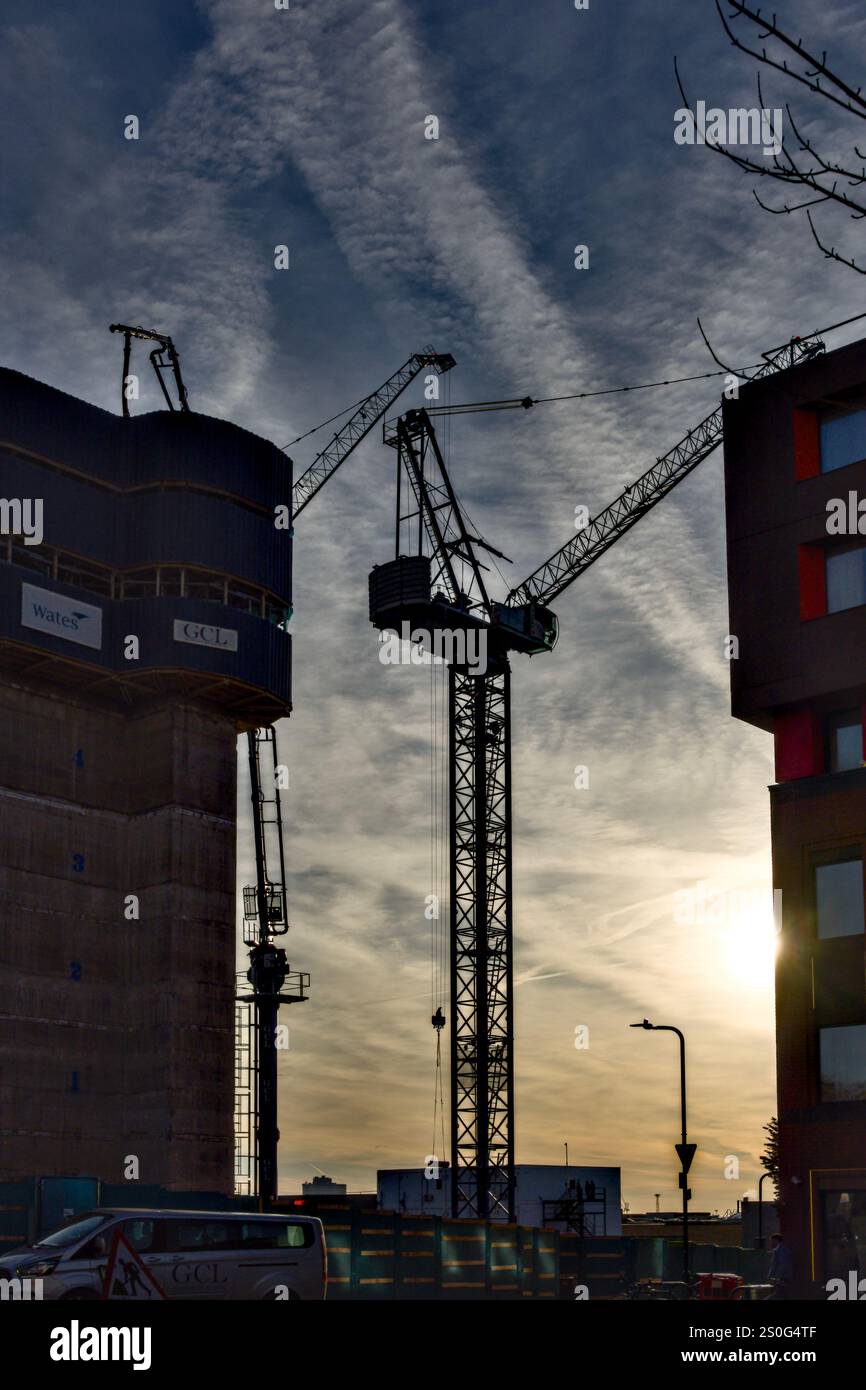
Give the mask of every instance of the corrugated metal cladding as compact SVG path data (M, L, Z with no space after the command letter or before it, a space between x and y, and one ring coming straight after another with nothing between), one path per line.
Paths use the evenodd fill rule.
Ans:
M43 497L45 542L109 564L189 563L226 571L268 588L290 602L291 544L288 533L273 526L274 507L291 502L292 469L289 459L272 444L231 423L191 413L167 411L123 419L7 369L0 369L0 442L57 462L58 470L18 454L4 457L2 495ZM69 475L63 468L86 474L86 479Z
M287 456L273 444L232 423L191 412L161 411L134 416L126 420L8 368L0 368L0 438L123 488L180 480L222 488L271 509L291 493L291 465Z
M43 547L19 548L0 579L5 598L0 624L2 635L69 659L132 673L123 651L124 635L133 631L143 639L136 671L166 667L218 674L266 690L287 704L290 690L290 638L268 618L291 605L291 531L274 526L274 508L291 505L292 465L276 446L233 424L193 413L165 411L123 419L14 371L0 368L0 497L43 500ZM72 586L39 565L45 547L122 570L168 565L209 570L272 594L277 601L268 617L242 611L260 600L237 589L230 604L173 597L111 599L89 587ZM26 583L95 606L101 611L102 641L89 646L21 623ZM209 626L198 645L176 637L175 621L185 619ZM225 644L208 651L206 641Z

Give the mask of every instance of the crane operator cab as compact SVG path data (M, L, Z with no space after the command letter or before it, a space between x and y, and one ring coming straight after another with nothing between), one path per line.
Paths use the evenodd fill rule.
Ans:
M528 655L538 654L552 650L558 640L559 630L557 617L551 610L531 601L531 603L517 606L493 603L492 608L495 623L501 629L509 647Z

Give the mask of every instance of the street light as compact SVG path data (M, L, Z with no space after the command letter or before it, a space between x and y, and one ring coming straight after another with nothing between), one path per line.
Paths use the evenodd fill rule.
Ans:
M757 1244L759 1249L763 1249L765 1244L763 1233L763 1205L762 1190L764 1181L772 1175L765 1171L761 1174L758 1184L758 1210L757 1233Z
M683 1278L688 1288L690 1281L689 1242L688 1227L688 1202L690 1194L688 1186L688 1173L697 1146L687 1142L686 1080L685 1041L683 1033L677 1028L670 1025L655 1025L646 1019L629 1027L640 1028L650 1031L669 1031L677 1035L679 1040L681 1088L681 1144L675 1146L681 1162L681 1171L679 1181L683 1196Z

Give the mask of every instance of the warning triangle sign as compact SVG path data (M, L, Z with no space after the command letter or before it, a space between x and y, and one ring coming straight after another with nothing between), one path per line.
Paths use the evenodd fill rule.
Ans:
M689 1143L683 1144L681 1143L674 1146L680 1159L682 1170L685 1174L689 1171L696 1151L697 1145L693 1143Z
M164 1300L168 1297L139 1254L123 1235L122 1229L118 1226L112 1238L101 1296L103 1300L128 1299L144 1301L153 1300Z

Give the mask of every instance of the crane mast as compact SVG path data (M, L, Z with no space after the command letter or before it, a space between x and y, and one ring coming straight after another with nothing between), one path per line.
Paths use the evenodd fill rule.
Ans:
M371 619L382 628L406 619L432 639L442 627L458 631L470 623L485 639L486 675L472 675L455 662L448 673L449 934L450 942L451 1052L450 1096L452 1209L455 1215L514 1219L512 888L511 884L510 669L504 646L486 642L494 616L477 550L492 548L472 534L463 515L429 416L423 410L407 412L388 441L397 449L398 506L395 562L375 568L370 578ZM417 531L419 556L400 557L401 526ZM401 515L400 484L405 475L411 508ZM390 607L394 598L401 607L399 617Z
M413 640L423 646L445 628L483 631L486 639L486 670L473 670L457 659L449 662L449 727L451 1066L451 1178L452 1215L514 1221L514 1076L510 746L510 654L550 651L559 631L548 605L722 442L722 409L705 418L612 503L499 603L489 600L477 549L494 549L472 535L455 494L430 416L425 410L409 411L385 437L399 454L396 558L373 569L369 581L370 619L381 630L403 631L408 621ZM751 379L772 375L824 350L819 338L796 339L768 353ZM401 554L401 523L417 518L417 554ZM405 475L416 512L401 517L399 488Z
M384 435L397 452L396 558L374 569L369 580L370 620L381 630L400 630L408 620L414 641L432 640L445 628L484 639L486 662L483 670L452 658L448 675L450 855L451 1109L452 1214L514 1221L514 1079L510 747L510 654L551 651L558 637L558 621L548 605L708 456L722 440L722 409L708 416L500 602L490 599L479 551L502 555L471 531L455 493L429 414L451 413L448 406L407 412ZM453 357L426 349L413 355L385 383L363 400L293 487L293 513L296 518L403 391L426 366L442 374L455 365ZM771 350L748 380L771 375L823 350L823 343L814 335ZM272 953L274 941L262 925L263 881L260 873L256 896L259 948ZM401 526L411 521L417 540L410 555L401 553ZM252 741L250 747L257 835L262 827ZM270 1141L267 1166L275 1172L276 1146ZM404 485L413 511L401 512ZM511 404L529 407L529 397ZM275 1107L275 1066L271 1069Z

